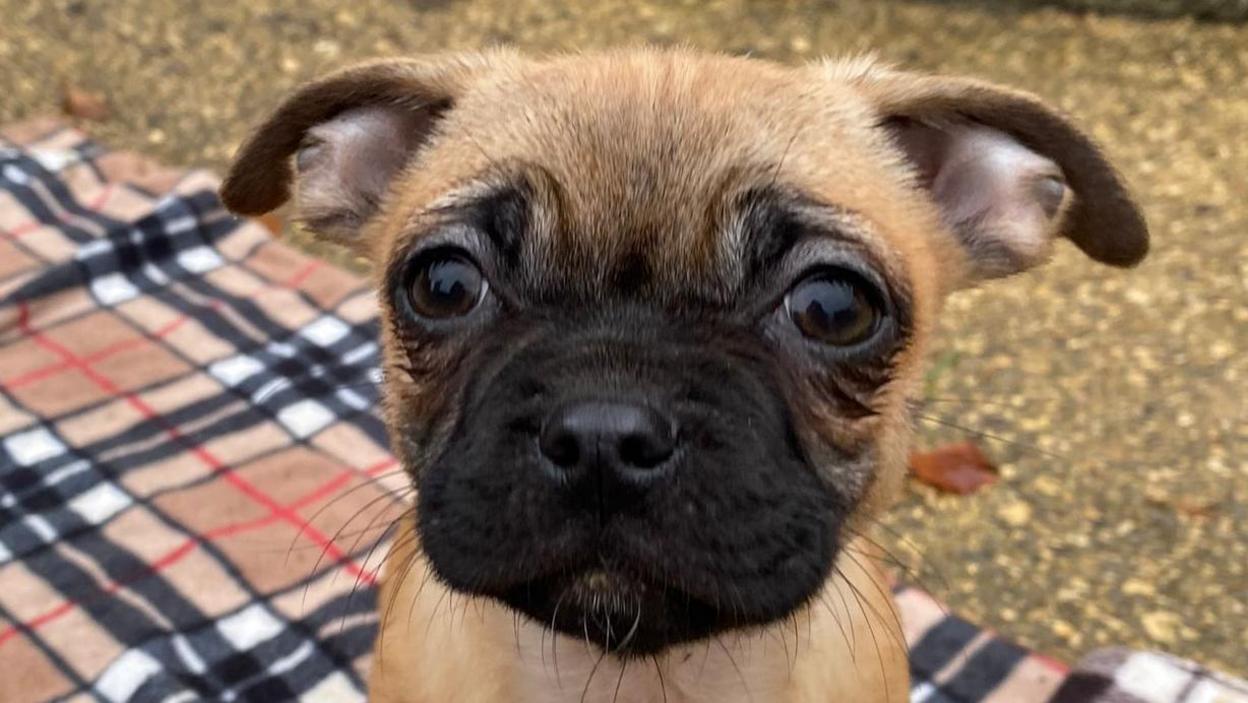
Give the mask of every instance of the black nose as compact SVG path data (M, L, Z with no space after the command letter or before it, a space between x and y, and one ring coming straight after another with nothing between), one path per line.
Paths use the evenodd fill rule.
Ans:
M587 400L564 405L551 414L543 425L539 439L541 451L553 466L560 480L597 479L604 483L616 483L634 487L642 487L656 479L675 449L676 441L672 420L658 410L643 404L623 401Z

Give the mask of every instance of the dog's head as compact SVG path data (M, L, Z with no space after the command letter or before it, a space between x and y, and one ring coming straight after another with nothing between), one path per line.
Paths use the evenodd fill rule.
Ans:
M845 540L893 494L903 474L908 437L907 398L916 387L924 344L947 291L1039 264L1062 236L1100 262L1134 265L1147 251L1146 227L1111 166L1089 140L1035 97L971 80L914 75L860 60L787 68L760 61L673 51L632 51L532 60L506 53L385 61L354 67L307 86L288 99L243 147L222 192L231 209L253 215L278 207L294 192L301 218L314 230L357 249L374 262L383 322L387 412L393 443L417 488L418 537L437 576L458 591L493 597L537 620L627 655L786 617L820 591Z

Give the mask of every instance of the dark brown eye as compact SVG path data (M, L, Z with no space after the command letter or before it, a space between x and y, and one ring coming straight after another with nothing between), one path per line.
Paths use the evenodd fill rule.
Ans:
M472 311L482 299L486 284L480 269L464 255L454 252L434 252L417 261L408 286L408 294L412 307L416 313L426 318L441 319L462 316Z
M876 289L856 274L843 270L830 270L811 275L800 282L786 295L785 304L788 315L806 337L826 344L845 347L857 345L871 338L879 327L882 317Z

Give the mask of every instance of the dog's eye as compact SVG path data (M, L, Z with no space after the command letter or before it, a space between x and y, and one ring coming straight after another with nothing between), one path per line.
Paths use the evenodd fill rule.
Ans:
M830 345L845 347L857 345L871 338L879 328L883 314L878 303L879 292L859 275L845 269L829 269L808 276L792 288L785 299L785 308L791 320L806 337Z
M422 317L440 319L462 316L472 311L482 301L487 284L480 270L475 263L464 254L454 251L435 251L419 258L416 262L409 277L407 293L412 309Z

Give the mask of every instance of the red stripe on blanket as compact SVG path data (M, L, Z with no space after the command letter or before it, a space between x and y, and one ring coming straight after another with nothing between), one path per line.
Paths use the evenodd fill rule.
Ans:
M29 307L24 301L18 304L19 316L18 325L21 332L40 346L59 356L72 367L79 370L90 380L107 393L122 398L145 418L159 424L170 438L188 450L215 473L221 474L227 482L255 502L276 513L316 545L354 576L371 585L375 583L375 576L365 570L334 544L326 535L233 471L203 447L190 445L176 428L165 422L164 418L138 396L123 391L89 364L58 343L32 328L29 322Z

